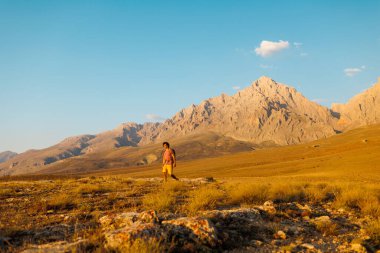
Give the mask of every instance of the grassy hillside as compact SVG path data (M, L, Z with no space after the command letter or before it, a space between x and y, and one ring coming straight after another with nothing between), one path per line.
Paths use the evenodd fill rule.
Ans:
M378 181L380 178L380 125L374 125L356 129L343 134L305 144L290 146L269 148L211 158L183 161L180 160L181 153L179 153L178 166L174 172L180 177L204 177L208 176L215 177L265 177L286 176L310 178L325 178ZM150 177L161 176L160 166L157 164L151 166L141 167L119 168L104 170L96 173L100 175L122 174L132 177Z
M139 147L124 147L71 158L54 163L40 169L39 173L88 173L100 170L106 170L118 168L124 168L136 166L140 169L147 165L153 165L157 168L161 162L162 143L158 143ZM251 143L240 141L227 137L216 134L212 132L204 132L201 134L195 134L184 137L170 140L170 142L175 149L178 155L178 159L182 161L191 160L207 157L214 157L239 152L252 150L255 146Z

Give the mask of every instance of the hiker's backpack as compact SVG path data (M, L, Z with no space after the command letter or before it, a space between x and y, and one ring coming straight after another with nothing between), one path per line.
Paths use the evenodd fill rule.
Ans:
M176 153L174 149L171 149L173 153L175 158L176 158Z

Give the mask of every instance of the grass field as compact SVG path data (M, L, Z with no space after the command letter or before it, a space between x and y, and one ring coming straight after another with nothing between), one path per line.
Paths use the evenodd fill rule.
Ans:
M0 249L16 252L30 245L48 243L62 240L71 242L83 238L90 240L82 251L104 252L104 237L98 223L99 217L109 214L129 211L140 212L147 210L155 210L160 213L183 216L195 216L204 211L257 206L269 200L279 203L300 203L309 205L314 208L312 216L318 217L322 213L330 215L335 222L331 225L317 224L313 227L317 232L308 232L310 238L302 239L307 242L322 241L320 248L327 247L325 252L336 249L347 239L365 246L368 251L380 249L380 124L358 129L326 139L300 145L264 149L211 158L188 161L179 161L175 173L183 182L170 181L165 184L155 177L161 177L161 169L158 165L143 167L111 169L89 174L65 175L43 175L8 177L0 178ZM266 231L276 231L286 226L282 224L294 222L294 218L288 218L282 210L278 220L270 218L265 224ZM273 241L263 242L266 247L277 250L296 249L295 242L301 239L289 237L287 244L272 245ZM136 241L140 251L150 251L140 241ZM194 178L209 178L211 182L200 183ZM149 245L148 246L162 250L163 245ZM330 243L331 237L338 241L334 244ZM132 244L131 253L136 248ZM229 241L225 246L232 247ZM304 228L311 228L305 223ZM356 229L346 229L350 226Z
M248 177L251 180L260 180L255 178L276 177L298 180L300 178L307 180L332 180L374 182L379 182L380 178L380 125L376 125L359 128L339 135L305 144L299 145L269 148L258 150L217 157L187 161L178 161L178 165L174 172L180 177L206 177L229 178L227 179ZM152 165L154 166L121 168L99 171L93 175L124 175L130 177L161 177L160 165Z

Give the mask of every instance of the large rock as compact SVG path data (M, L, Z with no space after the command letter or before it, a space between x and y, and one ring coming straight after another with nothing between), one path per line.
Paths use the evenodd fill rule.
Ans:
M200 243L210 245L211 247L215 247L217 245L218 241L217 233L215 228L211 221L205 218L193 217L187 218L189 217L183 217L185 218L180 218L172 220L164 221L163 220L162 224L169 224L177 226L184 227L190 229L193 234L195 238L195 239L200 241Z
M178 251L181 246L192 245L194 249L199 249L211 247L217 247L218 241L217 231L211 221L205 218L197 217L187 217L177 218L169 220L165 220L161 222L155 211L147 211L140 213L133 212L109 215L101 217L99 221L102 227L108 248L122 250L127 248L137 240L143 240L147 241L152 240L169 244L174 242Z

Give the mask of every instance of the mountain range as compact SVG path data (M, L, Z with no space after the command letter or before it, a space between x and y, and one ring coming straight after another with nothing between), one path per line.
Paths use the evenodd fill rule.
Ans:
M70 172L79 172L120 167L146 165L159 162L161 154L161 142L167 140L174 144L179 158L185 160L251 150L270 146L299 144L332 136L360 126L380 123L380 79L374 86L352 98L347 104L333 104L331 109L320 105L306 98L293 87L277 82L268 77L264 76L255 81L248 87L231 96L225 94L205 100L198 105L192 105L180 111L171 118L161 123L151 123L139 124L131 122L122 124L112 130L93 135L85 135L70 137L55 145L42 150L32 150L16 155L0 157L0 175L11 175L35 173Z

